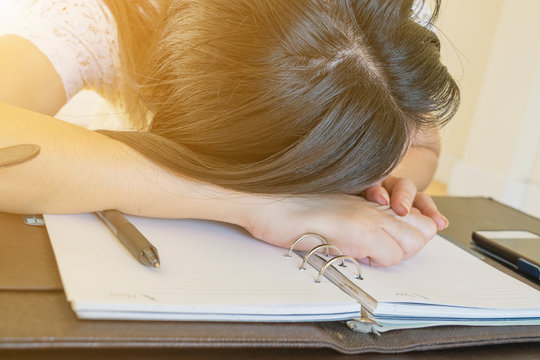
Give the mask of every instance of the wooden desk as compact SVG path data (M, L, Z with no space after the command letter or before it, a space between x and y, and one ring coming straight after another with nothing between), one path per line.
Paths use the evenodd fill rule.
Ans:
M204 346L215 346L202 348L195 343L184 342L170 343L164 348L156 341L152 346L151 339L156 333L152 331L140 343L147 347L137 347L137 343L130 344L133 348L122 348L112 342L109 348L94 348L93 345L103 346L103 342L92 342L92 334L100 334L96 329L106 332L113 328L126 333L136 334L137 323L132 326L115 322L89 322L76 320L63 296L57 273L34 271L54 260L50 249L36 253L30 259L21 258L14 267L8 263L15 255L5 251L0 253L0 349L1 359L107 359L209 359L213 358L228 359L244 358L255 359L285 358L306 359L341 359L347 356L328 349L303 349L297 337L295 344L288 344L282 340L278 348L270 342L265 343L241 344L242 348L226 348L233 343L208 341ZM526 229L540 233L540 221L490 200L482 198L436 198L437 204L452 224L443 234L464 244L469 244L471 232L477 228L490 229ZM534 327L530 332L536 343L498 345L427 351L410 352L398 354L385 354L369 353L353 356L365 359L468 359L487 358L491 360L512 358L527 359L540 359L540 327ZM237 337L241 334L249 341L257 338L257 328L231 324L224 329ZM16 349L18 340L22 339L20 334L33 333L31 327L42 327L40 334L48 334L49 338L43 335L34 345L26 342L24 350ZM24 242L43 241L43 229L24 228ZM13 215L0 216L0 231L8 226L19 226L20 217ZM69 342L55 343L54 335L70 332L81 334L81 343L72 338ZM31 303L32 294L38 294L42 308L38 308ZM337 337L351 335L344 330L334 332ZM291 337L296 336L294 324L283 332L290 331ZM362 337L376 346L380 339ZM210 340L216 336L211 331L207 335ZM12 277L1 276L9 272L16 275ZM428 335L439 330L434 329L423 333ZM85 333L87 326L94 332ZM305 343L309 348L318 344ZM36 284L42 284L42 289L36 289ZM44 343L49 349L39 349ZM189 328L197 331L197 325ZM505 328L499 328L503 333Z

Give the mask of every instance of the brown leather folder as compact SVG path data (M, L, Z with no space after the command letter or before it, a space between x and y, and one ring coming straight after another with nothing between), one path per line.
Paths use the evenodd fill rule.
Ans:
M344 353L358 353L369 352L396 353L416 350L439 349L492 344L540 342L540 326L476 327L449 326L423 329L392 331L379 336L354 332L342 322L320 323L230 323L131 321L108 321L78 320L65 297L45 228L25 225L21 215L0 214L0 349L125 348L241 348L329 348ZM540 233L540 220L486 198L448 198L436 198L438 206L451 222L451 227L442 234L465 245L469 244L472 231L476 229L522 229ZM528 282L538 289L538 285Z

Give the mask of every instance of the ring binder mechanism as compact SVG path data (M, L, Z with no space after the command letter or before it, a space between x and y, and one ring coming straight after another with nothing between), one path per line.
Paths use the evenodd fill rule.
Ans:
M305 265L307 262L310 256L315 253L319 250L324 248L325 250L325 255L328 256L329 254L329 248L332 248L338 251L339 255L343 255L343 254L340 249L336 246L331 244L321 244L311 249L304 257L301 265L299 269L301 270L305 270L306 269ZM343 261L340 265L340 267L344 265Z
M367 334L371 334L376 337L380 336L380 332L376 329L383 327L380 323L374 320L371 314L362 306L361 313L361 317L352 319L346 322L348 328L356 332Z
M341 260L343 265L343 260L350 260L355 265L357 270L357 274L355 277L356 279L363 280L363 279L361 275L361 267L359 263L353 257L346 255L341 255L333 258L327 261L322 267L319 272L316 282L319 283L321 278L325 271L332 263L336 261Z
M335 249L339 255L328 260L320 267L318 276L314 282L320 283L325 271L336 261L340 261L339 266L346 267L344 261L348 260L355 265L357 272L355 276L356 279L363 280L361 270L361 266L357 260L350 256L344 254L336 245L330 244L328 242L324 237L314 233L306 233L297 238L290 246L286 255L287 257L291 257L294 247L301 241L310 237L314 237L323 243L314 247L306 253L298 270L306 270L306 264L311 256L320 250L325 248L325 256L329 256L329 249Z
M292 252L295 246L301 241L307 238L312 237L313 237L319 240L324 244L328 244L328 241L323 237L317 234L313 233L307 233L302 235L293 242L289 248L288 252L285 257L291 257Z

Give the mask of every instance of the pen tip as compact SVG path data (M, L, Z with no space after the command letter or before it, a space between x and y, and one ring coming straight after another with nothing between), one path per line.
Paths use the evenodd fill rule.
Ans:
M145 265L150 266L155 268L159 268L160 266L160 261L158 256L157 251L154 247L144 249L140 254L139 257L139 261Z

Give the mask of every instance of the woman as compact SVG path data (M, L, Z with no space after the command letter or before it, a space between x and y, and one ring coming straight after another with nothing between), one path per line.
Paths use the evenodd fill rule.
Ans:
M433 175L438 155L437 126L447 121L455 111L459 97L457 87L439 60L439 41L434 33L414 21L413 1L314 1L178 1L105 1L107 8L97 0L88 2L43 0L31 27L0 39L1 76L7 85L0 90L1 147L19 143L36 143L43 149L39 157L25 164L1 170L2 211L16 212L81 212L115 208L127 213L148 216L203 218L239 224L259 239L283 247L305 232L319 233L351 255L378 265L391 265L418 252L434 233L448 224L429 197L416 191L425 187ZM81 79L78 86L94 86L106 94L121 95L140 131L120 132L106 131L94 132L51 118L74 91L69 79ZM95 65L83 55L88 47L98 60ZM77 33L77 24L88 24ZM62 64L62 60L70 57L76 60ZM353 194L364 193L366 200Z

